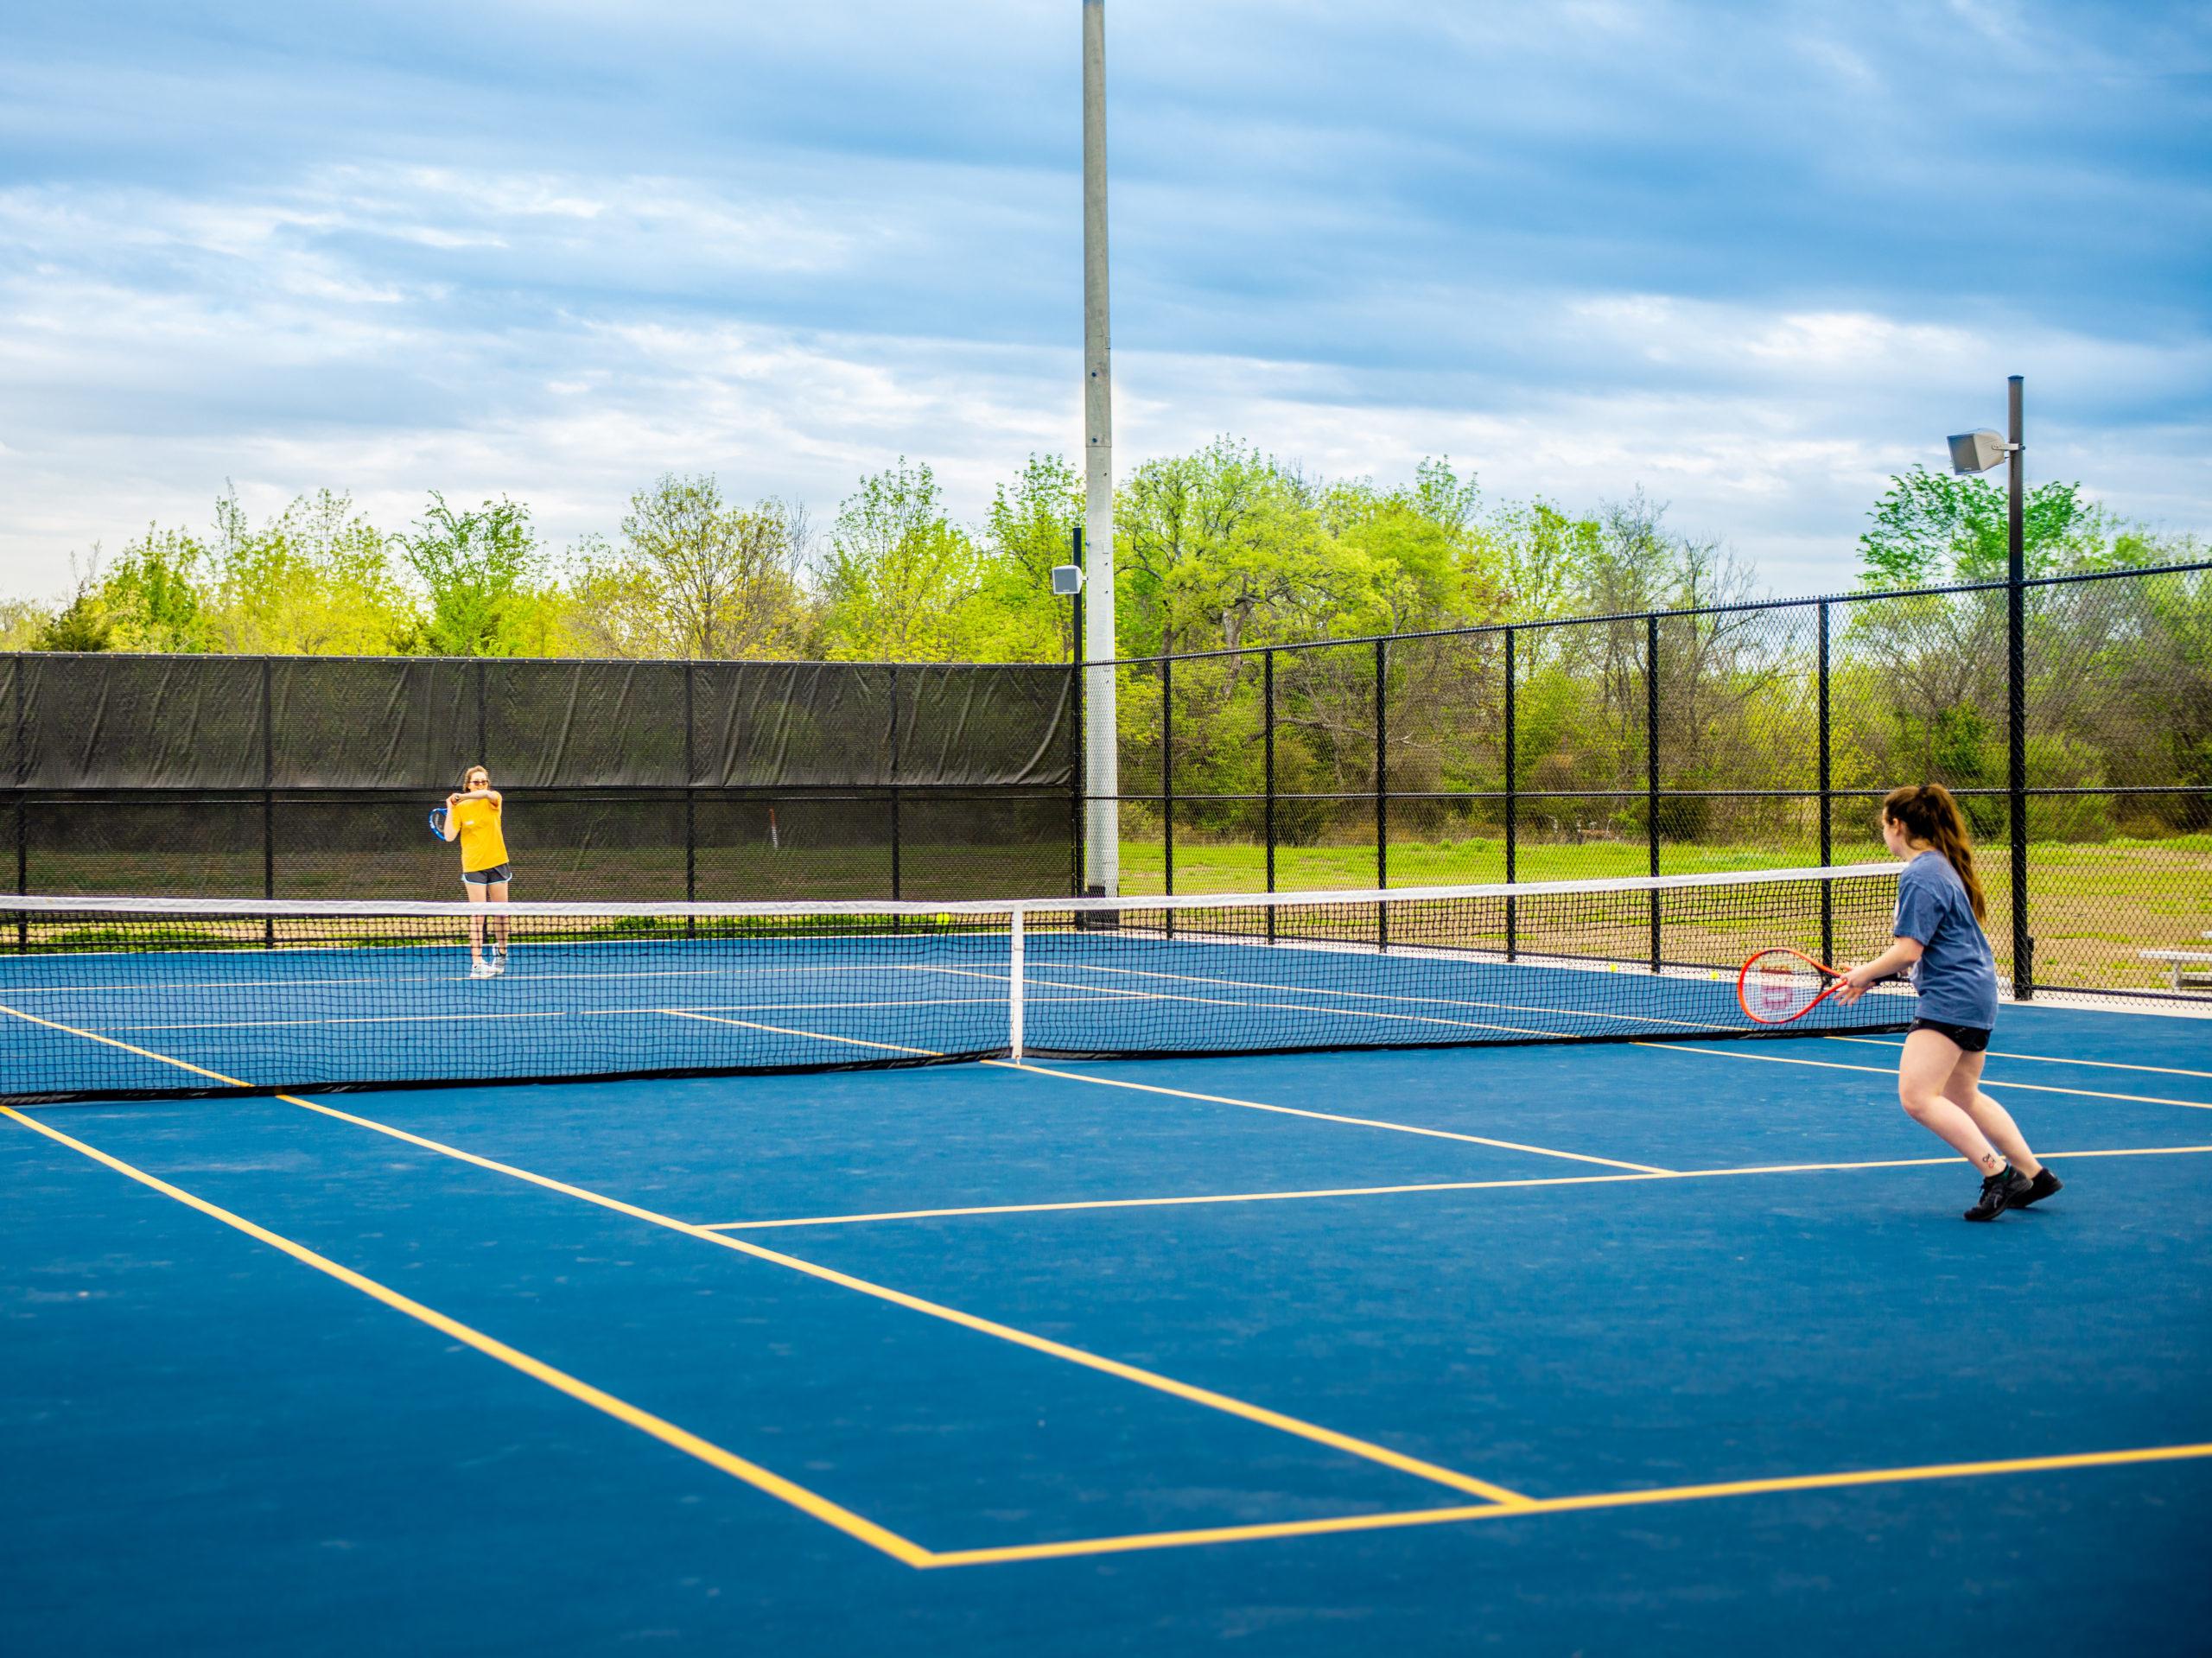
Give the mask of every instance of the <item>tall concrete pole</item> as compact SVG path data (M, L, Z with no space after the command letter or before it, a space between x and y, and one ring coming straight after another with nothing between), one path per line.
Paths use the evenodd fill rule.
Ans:
M1116 621L1110 376L1103 0L1083 0L1082 37L1085 414L1086 448L1084 631L1089 660L1108 665L1085 668L1084 703L1085 880L1090 893L1109 896L1119 895L1117 727L1115 669L1109 664L1117 653Z

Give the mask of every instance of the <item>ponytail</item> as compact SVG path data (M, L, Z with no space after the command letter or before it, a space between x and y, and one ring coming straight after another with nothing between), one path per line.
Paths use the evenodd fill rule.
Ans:
M1970 837L1955 798L1942 784L1928 783L1894 789L1883 801L1883 816L1901 824L1911 840L1926 843L1942 854L1959 876L1978 921L1986 918L1986 904L1984 891L1974 867Z

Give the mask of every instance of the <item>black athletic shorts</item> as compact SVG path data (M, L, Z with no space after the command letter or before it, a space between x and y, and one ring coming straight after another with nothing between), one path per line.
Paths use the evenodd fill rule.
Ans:
M1975 1026L1926 1018L1914 1020L1910 1030L1929 1030L1944 1036L1967 1054L1986 1051L1993 1033L1990 1028Z
M483 870L464 872L462 877L464 882L472 885L486 885L512 881L512 864L504 864Z

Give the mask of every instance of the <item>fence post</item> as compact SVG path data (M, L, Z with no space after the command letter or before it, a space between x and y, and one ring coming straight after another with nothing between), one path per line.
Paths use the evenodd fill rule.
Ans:
M1831 707L1830 702L1831 648L1831 613L1829 602L1824 600L1818 604L1817 717L1817 785L1819 792L1818 862L1824 869L1833 863ZM1821 893L1821 962L1833 962L1835 957L1832 887L1823 880Z
M1274 688L1274 657L1272 649L1262 651L1263 666L1264 789L1263 829L1265 860L1265 890L1271 894L1276 888L1276 781ZM1274 940L1277 918L1274 906L1266 906L1266 935L1270 943Z
M269 656L261 657L261 708L263 726L262 824L264 844L264 899L275 899L274 786L275 766L274 752L273 664ZM273 916L264 916L264 948L273 948L275 941Z
M17 653L13 663L13 721L14 738L11 773L14 788L14 830L16 893L28 894L28 794L30 774L30 758L29 751L27 681L30 667L25 656ZM16 942L19 951L28 950L28 913L18 913Z
M1387 744L1387 641L1379 638L1375 645L1375 813L1376 850L1376 883L1379 890L1389 887L1389 847ZM1388 905L1377 905L1377 948L1388 949Z
M1172 896L1174 892L1174 776L1173 657L1163 656L1160 662L1160 683L1161 707L1161 779L1164 893ZM1172 937L1176 914L1172 909L1165 912L1166 930Z
M1084 664L1085 646L1084 607L1080 600L1072 607L1072 643L1070 697L1071 895L1079 897L1084 894L1084 831L1086 804L1083 738L1084 726ZM1083 564L1082 528L1073 531L1074 562Z
M1647 826L1649 874L1655 879L1660 874L1661 854L1659 820L1659 618L1656 612L1646 615ZM1660 895L1655 889L1649 895L1649 950L1651 971L1659 972L1662 962L1662 909Z
M684 727L683 734L685 879L685 902L696 903L696 662L688 657L684 664L683 707ZM686 935L696 932L696 917L686 917Z
M1516 693L1516 631L1510 625L1504 630L1504 733L1503 736L1504 804L1504 880L1510 885L1516 881L1517 748ZM1506 900L1506 957L1510 962L1516 956L1517 900L1510 895Z
M2024 425L2022 376L2008 378L2008 577L2007 581L2008 746L2008 782L2012 873L2012 988L2017 1000L2032 999L2034 978L2029 905L2028 829L2026 806L2024 521Z
M894 664L890 668L889 694L890 713L887 776L889 783L891 896L894 902L902 899L902 857L899 778L899 666Z

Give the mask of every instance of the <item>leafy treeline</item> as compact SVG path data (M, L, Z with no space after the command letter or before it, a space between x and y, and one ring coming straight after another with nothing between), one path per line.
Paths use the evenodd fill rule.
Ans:
M106 560L95 550L66 603L0 602L0 647L80 651L946 660L1059 660L1067 651L1068 607L1048 594L1048 567L1065 560L1082 505L1080 474L1060 456L1033 456L973 525L954 521L930 467L905 461L861 480L824 531L787 501L731 499L715 476L664 476L634 496L617 530L556 551L540 541L526 505L504 499L458 508L434 492L418 519L397 530L374 524L344 493L317 491L258 524L227 494L206 530L156 525ZM1547 501L1491 503L1448 461L1422 461L1409 486L1320 478L1224 438L1193 454L1147 461L1123 481L1116 504L1121 653L1132 656L1710 603L1749 596L1751 574L1718 543L1679 534L1641 494L1580 516ZM1893 480L1859 543L1864 583L1887 588L2003 574L2005 510L1997 486L1918 469ZM2069 483L2038 487L2028 501L2028 556L2037 572L2161 563L2199 554L2195 537L2150 533L2117 520Z

